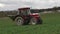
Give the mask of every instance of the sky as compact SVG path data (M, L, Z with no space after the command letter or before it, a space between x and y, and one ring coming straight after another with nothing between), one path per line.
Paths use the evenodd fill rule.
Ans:
M30 7L32 9L42 9L51 8L56 6L59 7L60 5L60 0L0 0L0 11L3 10L13 10L24 7Z

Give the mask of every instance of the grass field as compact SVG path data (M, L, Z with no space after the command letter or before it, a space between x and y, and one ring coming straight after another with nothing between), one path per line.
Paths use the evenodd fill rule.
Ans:
M41 25L30 25L20 26L16 26L15 24L11 19L7 18L0 18L0 34L60 34L60 13L55 13L51 14L42 14L41 16L43 20L43 24Z

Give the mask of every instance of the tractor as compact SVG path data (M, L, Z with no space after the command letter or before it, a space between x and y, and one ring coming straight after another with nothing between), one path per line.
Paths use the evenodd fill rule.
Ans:
M38 11L30 11L32 10L28 7L29 8L19 8L17 12L18 12L17 15L13 16L10 16L10 18L14 21L16 21L14 22L18 25L25 25L32 24L30 25L42 24L42 20L40 16Z

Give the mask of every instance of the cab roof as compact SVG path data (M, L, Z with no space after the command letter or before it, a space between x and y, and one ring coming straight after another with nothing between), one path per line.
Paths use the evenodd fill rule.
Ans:
M18 8L18 10L22 10L31 9L28 7L24 8Z

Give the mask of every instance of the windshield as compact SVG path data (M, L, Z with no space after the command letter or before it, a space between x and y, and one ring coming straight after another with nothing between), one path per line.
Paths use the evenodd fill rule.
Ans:
M30 14L30 10L21 10L22 15L29 15Z

